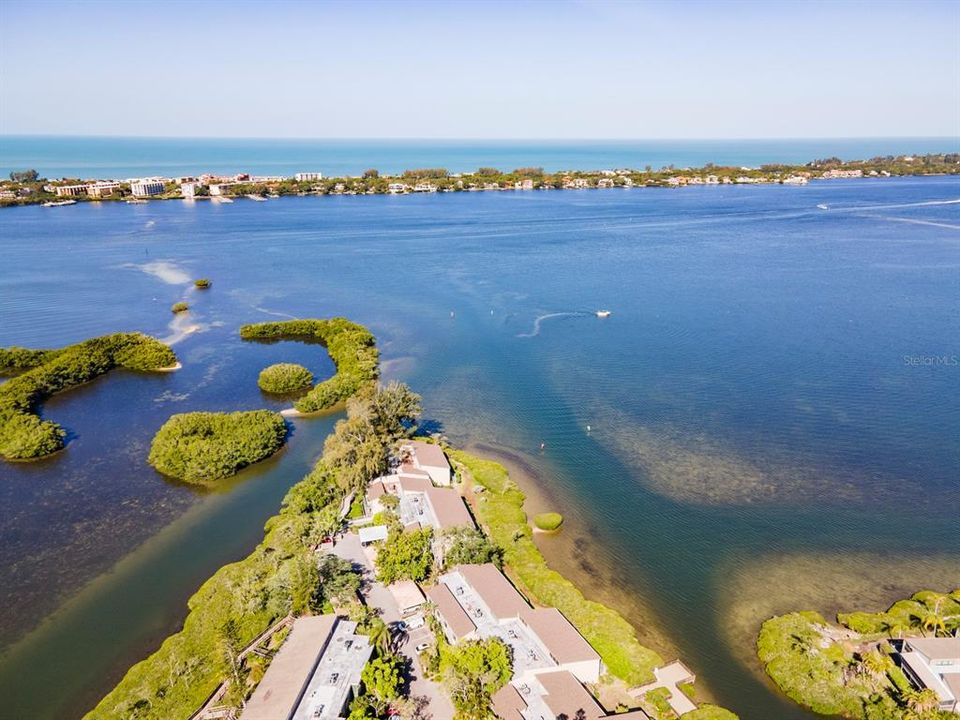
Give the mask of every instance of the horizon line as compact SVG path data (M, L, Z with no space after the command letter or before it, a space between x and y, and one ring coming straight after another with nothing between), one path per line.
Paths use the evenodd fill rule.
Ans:
M880 135L794 136L682 137L541 137L454 137L380 136L369 137L355 136L286 136L234 135L215 136L211 135L137 135L93 133L88 134L38 133L0 133L0 138L80 138L125 139L188 140L264 140L287 141L364 141L471 142L645 142L700 141L704 142L725 141L806 141L829 140L954 140L960 142L960 135Z

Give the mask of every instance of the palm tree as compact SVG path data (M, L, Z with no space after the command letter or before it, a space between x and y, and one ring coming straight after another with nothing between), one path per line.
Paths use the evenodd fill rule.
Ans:
M388 651L391 640L391 633L389 628L383 620L379 618L374 618L370 620L367 633L370 640L371 644L384 652Z
M878 649L874 649L864 654L861 660L861 665L868 675L875 680L877 680L885 676L892 664L890 658Z
M915 691L909 693L906 697L906 702L907 706L911 711L920 715L936 710L939 706L939 699L936 693L931 689L927 688L919 692Z
M922 626L926 630L933 630L935 637L938 632L946 633L946 626L943 617L935 609L923 615L921 619Z
M897 639L902 639L904 632L909 630L912 626L909 620L896 616L891 616L883 620L883 629L892 637L896 634Z

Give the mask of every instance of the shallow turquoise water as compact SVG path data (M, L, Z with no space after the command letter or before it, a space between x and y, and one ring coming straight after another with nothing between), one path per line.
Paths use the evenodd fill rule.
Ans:
M329 176L359 175L371 167L390 174L414 168L443 167L452 172L472 172L481 167L496 167L506 172L521 167L540 166L548 170L666 167L701 167L708 163L755 167L767 163L803 164L818 158L837 157L852 160L891 155L960 152L960 138L870 138L739 140L395 140L246 139L30 136L0 136L0 175L5 176L12 170L35 168L45 177L122 178L161 175L167 176L246 172L263 175L282 174L288 176L304 171L319 171Z
M189 295L200 330L176 345L184 370L157 378L118 373L48 403L44 413L67 427L74 437L65 453L38 465L0 465L0 584L11 612L2 628L8 642L129 552L169 528L90 593L111 612L65 612L19 644L0 667L0 686L36 718L78 715L182 616L183 600L209 570L243 554L284 493L319 452L330 420L298 421L291 446L268 466L251 470L223 494L213 497L166 481L144 464L148 440L170 412L273 406L254 385L259 368L283 358L305 363L320 376L331 368L319 349L293 344L255 346L236 338L238 325L279 315L346 315L369 326L379 337L388 376L404 379L425 396L429 421L456 442L491 442L530 454L584 538L578 562L613 570L618 590L649 605L680 654L721 701L748 718L807 717L775 696L740 662L723 631L726 571L779 553L887 552L959 556L960 367L949 359L960 355L960 180L946 178L817 182L798 188L780 186L380 197L289 198L269 202L112 204L4 210L0 216L0 345L53 346L120 329L169 335L170 304L189 293L182 279L208 275L214 289ZM48 666L57 656L53 693L13 679ZM144 594L144 567L160 568L161 582ZM614 311L605 321L590 313L601 307ZM202 532L203 523L239 532ZM92 621L104 634L79 634Z

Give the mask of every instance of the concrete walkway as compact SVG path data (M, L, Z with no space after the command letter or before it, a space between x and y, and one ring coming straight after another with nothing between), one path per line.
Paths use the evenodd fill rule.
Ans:
M670 693L667 701L677 715L681 716L696 709L696 705L677 686L682 683L692 683L695 679L695 675L679 660L654 670L655 682L637 688L634 692L638 697L652 690L659 688L666 688Z
M382 620L389 625L401 621L401 613L391 592L381 583L376 580L372 559L361 545L358 536L348 532L332 549L332 553L353 563L355 567L361 567L364 581L364 596L367 604L380 610ZM411 674L410 697L422 696L427 698L427 711L432 720L452 720L454 713L452 703L439 685L425 677L415 647L422 642L432 641L432 632L425 626L407 634L398 650L400 655L410 660Z

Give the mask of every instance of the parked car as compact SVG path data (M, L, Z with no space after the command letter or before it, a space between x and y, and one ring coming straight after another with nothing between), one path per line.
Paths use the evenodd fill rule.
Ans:
M416 646L415 650L418 654L423 652L430 648L431 644L428 642L422 642Z
M418 615L411 618L406 621L406 625L408 629L413 630L418 629L424 626L426 621L422 615Z

